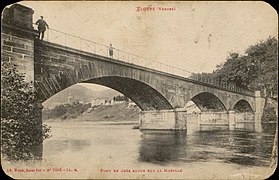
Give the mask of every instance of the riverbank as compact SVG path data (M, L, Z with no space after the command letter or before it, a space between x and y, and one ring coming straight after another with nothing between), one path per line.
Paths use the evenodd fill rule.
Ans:
M88 120L88 121L85 120L83 121L75 119L71 119L67 121L63 120L55 119L51 119L53 120L45 121L44 123L50 126L60 126L61 124L69 126L81 125L81 123L86 126L87 125L138 125L139 123L140 122L133 120L135 121L112 121L108 122L104 121L92 121Z

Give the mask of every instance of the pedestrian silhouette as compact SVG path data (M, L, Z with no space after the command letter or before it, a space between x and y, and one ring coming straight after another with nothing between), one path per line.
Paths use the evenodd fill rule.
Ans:
M37 37L42 40L43 40L44 36L44 32L46 31L46 27L49 28L48 24L47 23L43 18L43 16L40 16L41 18L37 20L35 24L38 25L39 36Z
M110 58L113 58L113 49L112 44L110 44L109 49L109 54Z

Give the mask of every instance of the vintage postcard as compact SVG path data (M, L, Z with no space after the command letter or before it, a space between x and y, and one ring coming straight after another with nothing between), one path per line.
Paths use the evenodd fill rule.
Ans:
M277 167L278 109L278 16L275 9L267 3L259 1L242 2L238 1L63 1L22 1L7 6L3 9L1 19L1 166L6 175L16 179L265 179L271 176Z

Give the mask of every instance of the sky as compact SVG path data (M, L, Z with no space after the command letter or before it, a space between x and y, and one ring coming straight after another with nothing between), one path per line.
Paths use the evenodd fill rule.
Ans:
M242 54L249 46L266 39L271 35L277 38L278 26L278 17L276 11L268 4L264 2L243 2L239 1L233 2L190 2L130 2L126 1L108 2L104 2L85 1L81 2L51 1L23 1L19 3L29 7L34 10L33 22L34 22L42 15L52 29L58 30L107 45L112 43L115 48L121 49L144 57L153 60L181 68L195 73L206 72L211 72L215 69L216 65L223 63L230 52L237 52ZM137 12L137 7L154 7L156 11L141 11ZM161 11L157 9L160 7L165 7L176 8L172 11Z

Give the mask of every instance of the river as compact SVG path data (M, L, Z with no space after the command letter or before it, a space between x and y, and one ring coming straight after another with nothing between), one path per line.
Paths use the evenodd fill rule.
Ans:
M48 122L52 129L52 138L48 139L44 141L43 155L43 162L39 164L41 168L48 168L52 173L37 173L36 177L61 178L129 178L206 178L241 178L265 178L272 174L273 168L269 168L274 138L274 134L269 132L262 132L262 133L242 131L196 131L188 132L162 131L141 131L138 129L133 129L133 124L103 124L91 122Z

